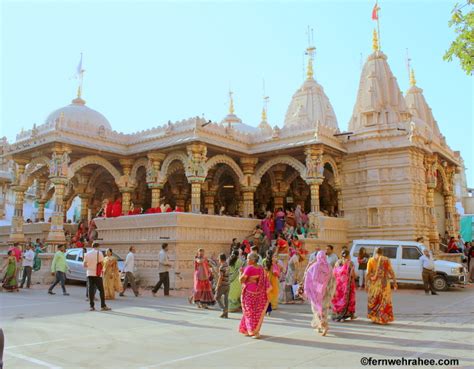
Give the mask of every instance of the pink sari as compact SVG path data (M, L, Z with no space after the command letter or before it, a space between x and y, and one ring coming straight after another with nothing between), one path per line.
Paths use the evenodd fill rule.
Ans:
M257 267L250 265L244 269L243 274L249 277L258 276L258 280L254 283L247 283L243 284L241 299L242 309L243 315L240 323L239 330L240 333L251 336L258 335L269 303L267 296L267 290L270 285L264 269L261 267Z
M323 251L319 251L316 258L316 262L309 266L304 279L304 292L308 300L310 301L313 314L312 327L318 329L322 329L327 327L328 314L330 307L332 298L334 291L334 279L331 267L327 260L326 253Z
M354 317L356 304L355 291L355 281L352 275L354 264L350 261L338 261L335 266L333 272L334 276L336 279L336 290L332 301L333 307L333 320L343 320Z
M212 286L210 280L210 267L207 259L205 258L201 259L196 257L194 264L195 269L194 274L194 293L193 298L195 303L199 303L205 305L213 305L215 302L214 297L212 291Z

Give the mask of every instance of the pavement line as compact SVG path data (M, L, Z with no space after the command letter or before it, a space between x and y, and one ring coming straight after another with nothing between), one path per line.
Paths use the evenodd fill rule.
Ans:
M263 339L257 340L250 338L250 342L243 343L238 345L230 346L220 349L206 352L177 359L166 361L161 363L155 364L148 366L140 367L140 369L146 369L155 368L179 362L186 361L194 359L201 357L215 354L235 349L236 348L250 345L258 343L258 341L270 341L277 338L288 336L301 331L301 329L298 329L281 335L269 337L268 339Z
M42 366L44 366L50 369L62 369L62 367L54 365L44 361L36 359L31 357L16 353L14 353L6 351L6 354L35 364Z

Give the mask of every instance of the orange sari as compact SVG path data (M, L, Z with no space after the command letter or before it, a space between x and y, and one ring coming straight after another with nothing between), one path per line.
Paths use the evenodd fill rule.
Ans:
M390 322L394 321L393 307L392 302L390 281L396 278L389 259L384 256L376 256L369 259L367 267L368 305L368 318L378 324L387 324Z

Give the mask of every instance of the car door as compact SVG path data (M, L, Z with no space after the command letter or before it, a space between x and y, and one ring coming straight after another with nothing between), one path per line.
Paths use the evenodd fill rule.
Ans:
M401 280L421 280L421 271L420 262L421 252L418 247L414 246L402 246L402 253L400 262L400 266L397 278Z
M66 273L66 278L75 280L77 277L77 260L76 262L78 252L76 251L78 250L69 250L66 254L66 262L69 270L70 271Z

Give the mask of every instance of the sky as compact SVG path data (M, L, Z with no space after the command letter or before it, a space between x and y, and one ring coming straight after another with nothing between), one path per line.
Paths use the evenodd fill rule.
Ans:
M29 129L35 124L41 124L50 112L68 104L75 96L78 82L72 79L82 51L84 74L83 96L88 106L103 113L116 131L129 133L196 116L219 122L227 113L229 88L233 90L236 114L247 124L259 125L264 93L269 96L268 119L271 125L282 125L291 97L303 82L304 49L308 46L307 27L312 27L316 49L314 65L315 78L322 85L334 108L341 131L346 131L356 97L362 64L371 52L373 22L370 15L375 1L139 1L77 1L73 0L51 1L0 0L1 38L0 79L0 136L6 136L11 143L22 128ZM407 49L417 80L449 145L455 150L460 150L467 168L468 185L474 186L473 119L473 80L464 73L456 60L450 63L443 61L442 56L456 35L447 25L455 1L399 1L379 0L381 46L402 91L407 91L409 83L406 61Z

